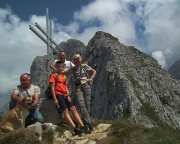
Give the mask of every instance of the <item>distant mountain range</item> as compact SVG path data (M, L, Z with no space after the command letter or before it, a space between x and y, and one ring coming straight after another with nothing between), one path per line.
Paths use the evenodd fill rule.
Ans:
M178 60L169 68L168 72L174 76L175 78L180 80L180 59Z

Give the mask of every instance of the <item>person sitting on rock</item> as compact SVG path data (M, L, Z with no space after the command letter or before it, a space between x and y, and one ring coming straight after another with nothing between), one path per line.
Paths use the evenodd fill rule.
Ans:
M85 133L89 133L88 129L85 127L76 109L76 108L71 101L71 99L69 95L69 92L67 86L68 83L65 77L62 73L62 72L64 68L64 62L60 61L57 61L55 65L55 66L57 70L57 74L59 75L53 74L52 73L52 77L51 75L49 82L51 83L51 90L55 106L58 107L58 104L62 110L63 113L66 120L74 129L74 133L77 134ZM70 110L71 111L73 116L80 126L80 128L77 128L70 116L68 110Z
M26 127L37 122L41 122L43 121L43 117L41 113L40 113L38 109L40 94L40 89L39 87L32 84L31 83L31 79L30 74L26 73L25 73L20 76L20 85L16 86L11 96L11 100L9 104L9 107L11 111L18 103L23 105L22 101L24 97L32 97L33 99L32 103L28 104L30 105L28 109L29 109L29 114L26 119L25 121L25 125Z
M93 129L93 120L91 119L90 112L91 93L91 90L90 83L93 79L96 74L96 72L94 69L87 65L87 62L82 63L82 59L80 55L78 54L74 54L73 57L73 61L75 65L76 66L67 71L63 71L64 74L73 74L75 78L75 89L74 87L75 95L75 100L79 106L83 121L84 121L84 124L88 126L90 131L94 130ZM92 76L90 77L89 78L89 74L86 72L88 71L92 72Z

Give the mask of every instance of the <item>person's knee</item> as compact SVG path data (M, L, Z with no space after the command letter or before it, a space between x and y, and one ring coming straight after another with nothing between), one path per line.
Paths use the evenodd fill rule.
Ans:
M41 113L39 111L37 114L36 112L35 118L37 122L42 122L43 121L43 117Z
M67 116L68 114L68 109L65 109L63 112L64 116Z
M71 112L77 111L76 107L74 106L73 105L70 109Z

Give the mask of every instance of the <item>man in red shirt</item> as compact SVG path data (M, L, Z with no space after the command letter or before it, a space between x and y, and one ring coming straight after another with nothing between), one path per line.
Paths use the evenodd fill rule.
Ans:
M64 63L61 61L57 61L55 65L55 66L57 70L57 74L54 73L50 78L49 82L51 83L51 90L55 106L57 106L59 105L63 112L64 116L67 121L74 129L74 133L77 134L86 133L90 133L87 127L85 126L84 125L78 113L77 112L76 108L71 101L71 99L69 95L69 92L67 86L68 83L65 77L62 73L62 72L64 68ZM73 116L76 120L80 126L78 129L72 120L69 114L69 110L71 111Z

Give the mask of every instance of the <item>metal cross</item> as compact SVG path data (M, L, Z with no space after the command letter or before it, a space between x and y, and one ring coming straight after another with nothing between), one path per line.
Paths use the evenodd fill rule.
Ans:
M54 53L58 54L60 50L61 52L62 50L55 42L52 38L52 22L49 18L49 15L48 8L46 8L46 33L37 22L36 24L35 22L35 26L46 36L46 39L37 31L30 25L29 24L29 29L35 33L39 38L47 44L47 55L48 59L52 62L54 61L54 57L53 55ZM47 62L48 77L48 79L51 73L51 71L48 63Z

